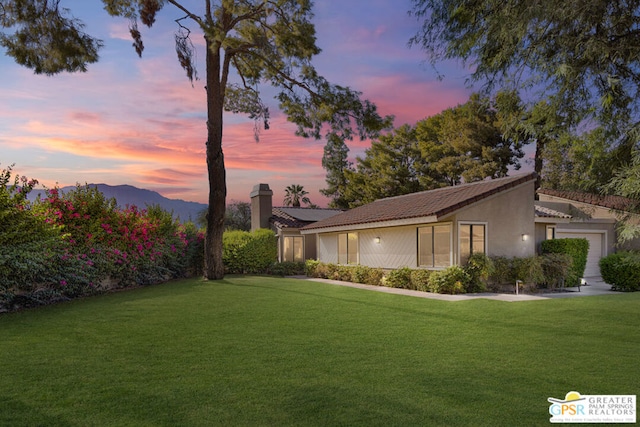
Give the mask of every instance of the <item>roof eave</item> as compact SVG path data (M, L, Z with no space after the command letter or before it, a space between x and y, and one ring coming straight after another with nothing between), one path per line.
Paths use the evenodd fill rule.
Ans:
M331 233L349 231L369 229L380 228L385 228L409 225L432 223L438 222L439 218L435 215L430 215L432 216L409 218L398 220L371 222L356 224L335 226L331 227L320 227L304 228L300 230L301 234Z
M561 223L565 224L571 222L571 218L546 217L535 217L535 223L548 224L552 224Z

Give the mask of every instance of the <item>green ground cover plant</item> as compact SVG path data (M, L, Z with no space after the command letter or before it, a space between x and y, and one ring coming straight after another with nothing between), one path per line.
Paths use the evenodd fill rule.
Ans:
M230 276L214 284L197 279L183 279L123 292L107 294L0 316L0 424L13 426L126 425L145 426L286 425L404 425L489 426L548 425L548 397L563 397L569 390L587 394L637 394L637 379L640 375L637 357L640 347L640 293L510 303L483 299L453 302L394 295L296 279Z

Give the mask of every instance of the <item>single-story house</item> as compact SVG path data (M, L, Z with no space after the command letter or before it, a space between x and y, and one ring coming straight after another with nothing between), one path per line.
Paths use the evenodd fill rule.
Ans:
M301 261L317 258L315 235L304 236L300 233L300 229L315 222L325 219L342 212L341 210L333 209L294 207L273 207L272 200L273 192L267 184L257 184L251 193L251 209L252 231L261 228L266 228L274 231L278 240L278 258L279 262L288 261Z
M315 236L317 259L326 263L354 264L391 269L404 267L438 269L464 264L471 254L481 252L491 256L526 257L536 254L536 232L534 203L536 174L531 173L442 188L378 200L309 224L299 229L303 237Z
M382 199L347 211L288 207L272 208L272 193L267 184L256 185L252 193L252 228L272 228L278 236L279 260L296 260L317 259L324 262L339 264L356 264L387 269L406 267L415 268L442 269L452 265L463 265L472 253L481 252L491 256L526 257L538 253L542 240L558 238L586 238L590 246L584 278L600 276L598 261L618 248L616 230L620 220L620 212L628 211L638 202L621 197L542 189L537 190L539 200L535 200L535 173L528 173ZM640 249L640 238L624 245L623 249Z

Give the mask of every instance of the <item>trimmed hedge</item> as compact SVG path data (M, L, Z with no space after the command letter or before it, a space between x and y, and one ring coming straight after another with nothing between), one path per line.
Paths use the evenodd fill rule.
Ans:
M225 232L223 236L223 261L226 273L235 274L260 274L267 273L277 260L277 238L273 231L266 229L259 229L253 232L249 232L236 230Z
M565 239L554 239L542 241L541 246L542 254L566 254L572 257L573 262L568 273L565 284L568 287L578 286L585 271L589 246L588 240L583 238L569 238Z
M624 251L609 255L601 259L599 263L602 277L605 282L611 285L613 290L624 291L640 291L640 253L636 252L628 252Z

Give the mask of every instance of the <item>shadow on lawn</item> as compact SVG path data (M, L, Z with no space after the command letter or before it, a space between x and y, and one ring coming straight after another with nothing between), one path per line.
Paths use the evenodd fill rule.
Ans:
M34 405L27 405L24 401L13 399L5 395L0 395L0 425L9 426L19 426L34 425L33 422L37 421L36 425L47 426L65 426L72 425L72 422L64 417L47 414ZM29 414L29 421L22 418L25 414Z
M305 291L282 286L281 281L274 285L268 284L259 285L254 283L247 283L241 280L243 276L237 276L235 280L229 281L225 280L220 282L230 286L250 288L265 289L286 293L309 296L318 298L355 304L369 308L385 309L396 313L400 312L415 315L429 316L432 320L434 315L444 319L451 319L458 318L445 313L446 306L442 301L428 300L434 304L422 304L419 309L410 308L406 303L407 299L403 298L397 299L386 299L390 303L386 304L381 302L384 296L393 294L373 293L367 293L368 298L351 298L344 296L327 295L326 293ZM311 288L314 282L303 281L295 279L280 279L283 280L291 281L297 285L305 285ZM255 281L260 276L250 276L251 281ZM370 301L374 298L380 302L376 302ZM341 286L340 290L350 288L342 288ZM268 279L273 280L270 276Z

